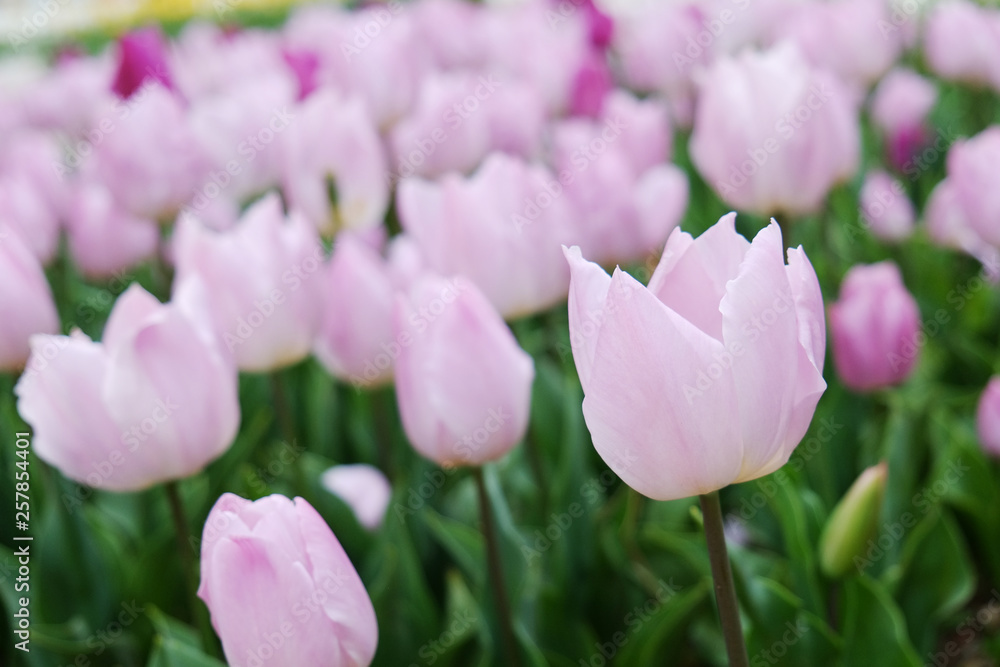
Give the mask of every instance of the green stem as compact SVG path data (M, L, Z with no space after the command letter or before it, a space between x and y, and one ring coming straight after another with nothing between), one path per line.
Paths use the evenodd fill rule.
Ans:
M166 492L176 535L191 619L200 630L203 649L217 655L214 635L204 606L197 597L197 579L195 567L195 561L194 544L191 540L184 509L177 480L165 483Z
M699 496L703 515L706 539L714 582L715 594L730 667L749 667L749 661L742 631L737 598L723 530L723 518L718 491Z
M490 581L493 591L507 659L505 664L515 667L520 666L520 657L513 629L511 609L505 586L497 535L493 517L493 511L486 489L482 468L474 467L473 472L476 482L482 519Z
M297 443L297 433L294 419L282 377L279 371L275 371L270 374L270 380L274 405L283 439L287 446L295 447ZM303 494L307 491L306 478L302 468L301 457L292 464L296 493Z

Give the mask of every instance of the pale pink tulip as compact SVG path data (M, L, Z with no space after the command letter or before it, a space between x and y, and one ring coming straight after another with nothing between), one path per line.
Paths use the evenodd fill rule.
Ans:
M977 431L982 448L991 456L1000 457L1000 377L993 376L987 385L980 398L977 409Z
M59 320L51 290L38 259L31 251L15 229L0 223L0 319L4 323L0 330L0 371L8 372L23 368L30 354L29 340L33 334L56 334L59 330Z
M860 194L860 210L864 221L874 236L887 241L900 241L911 235L915 224L916 212L914 207L901 183L883 171L872 171L867 174L863 183Z
M927 117L937 100L937 88L933 83L909 69L898 68L891 71L883 78L874 91L870 105L872 121L883 134L888 158L897 169L902 169L929 140L929 132L926 122Z
M952 0L935 5L927 18L924 33L924 54L931 71L945 79L990 86L1000 91L1000 11L994 8L981 7L967 0Z
M325 489L341 498L351 509L362 526L372 531L378 530L382 524L392 493L390 482L380 470L372 466L364 464L336 465L323 473L321 481Z

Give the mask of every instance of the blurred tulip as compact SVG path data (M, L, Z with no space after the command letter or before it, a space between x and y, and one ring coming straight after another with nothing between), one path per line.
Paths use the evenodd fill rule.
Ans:
M960 205L956 189L951 181L947 177L933 189L924 208L924 220L929 237L936 243L942 246L961 250L974 257L983 264L987 277L995 282L1000 281L1000 251L982 239L979 235L969 224L966 216Z
M174 245L178 285L194 275L199 277L209 289L214 323L219 336L242 371L270 371L296 363L308 355L319 326L320 316L318 301L320 282L318 275L323 264L324 253L314 228L300 216L292 214L286 221L278 195L272 193L248 209L237 227L227 232L217 233L204 228L196 219L185 216L180 219Z
M320 62L318 55L312 51L306 50L285 49L282 53L283 58L293 72L298 83L298 101L303 100L318 88L318 73Z
M33 334L55 334L59 332L59 319L50 287L37 257L32 253L16 231L0 223L0 320L4 321L0 332L0 372L13 372L23 367L27 361L30 353L29 340Z
M860 137L854 99L836 78L824 70L812 69L793 46L783 45L764 53L747 51L737 58L718 61L705 74L699 85L701 92L690 143L691 160L728 205L761 214L783 213L797 215L818 211L831 187L853 175L859 164Z
M98 184L80 184L71 202L67 224L69 250L75 264L82 274L91 278L104 278L113 276L155 255L160 237L160 230L154 221L137 218L122 210L113 200L106 188Z
M209 316L201 284L189 283L171 303L163 305L137 285L130 286L115 303L100 343L93 342L78 330L68 337L40 335L31 338L32 356L15 390L19 413L35 431L34 449L39 457L79 483L114 491L132 491L195 474L227 450L236 435L240 420L237 374L206 322Z
M319 302L321 321L314 349L317 358L330 373L339 379L352 382L357 386L376 386L391 381L398 345L393 339L392 316L395 289L386 262L377 253L351 234L341 234L336 241L331 258L320 277Z
M273 494L253 502L227 492L220 497L206 519L201 546L201 581L198 594L211 612L212 624L221 640L227 661L232 665L274 664L284 667L367 667L373 659L378 641L377 618L364 584L330 527L307 501Z
M232 30L232 26L223 27L204 21L192 21L187 23L172 45L170 62L174 80L182 96L196 105L218 95L225 95L233 89L250 85L255 81L285 78L294 86L296 82L285 58L279 35L273 32L256 29Z
M945 79L990 86L1000 91L1000 10L982 7L966 0L950 0L936 5L929 13L924 30L924 50L925 58L932 72Z
M612 470L636 491L653 499L668 500L710 493L727 485L764 476L784 465L807 429L825 385L822 377L825 337L822 297L815 273L801 248L787 250L789 265L784 264L781 231L773 221L749 243L735 231L735 214L729 214L696 239L675 228L647 288L617 268L611 278L599 266L584 259L576 247L565 251L572 273L569 307L570 341L584 393L583 412L596 449Z
M927 116L937 101L937 89L933 83L909 69L897 68L888 73L881 81L875 90L870 105L872 120L884 135L888 159L895 168L902 170L916 154L929 141L929 132L926 125Z
M829 312L835 365L841 381L854 391L871 391L900 383L910 375L917 358L917 336L921 326L920 315L916 302L903 283L899 270L895 264L889 261L871 265L857 265L849 270L842 283L839 300L831 306Z
M863 183L860 194L860 208L864 220L871 231L876 237L886 241L900 241L910 236L914 228L916 213L913 205L904 190L902 184L883 171L872 171L867 174Z
M997 165L1000 160L1000 126L992 126L972 138L956 141L947 155L947 181L953 189L955 200L969 226L983 240L996 247L1000 247L1000 176L997 171Z
M1000 457L1000 377L995 376L990 379L979 400L977 411L977 432L981 446L987 453L995 457Z
M888 466L883 462L862 472L833 510L824 527L819 543L820 563L823 573L830 577L840 577L848 573L863 555L871 538L875 536L882 502L887 482Z
M365 464L336 465L323 473L321 479L322 485L330 492L339 497L351 508L361 525L371 531L375 531L381 528L392 493L392 489L388 479L378 468Z
M519 347L516 340L499 315L475 286L459 277L448 281L428 275L413 284L408 299L400 297L394 311L394 329L399 350L396 362L396 393L405 432L417 452L443 466L478 465L504 457L522 438L527 428L534 370L532 358Z
M620 90L608 96L602 120L573 119L554 125L552 135L554 169L564 183L565 195L573 207L574 232L572 240L590 260L603 264L623 263L640 260L648 253L659 250L681 219L687 206L688 188L686 175L676 166L664 163L669 157L672 143L666 109L652 100L640 101Z
M24 244L44 265L54 259L58 249L60 227L58 214L53 208L52 203L26 172L12 171L0 175L0 221L16 229Z
M484 33L484 25L489 9L478 3L470 3L465 0L423 0L409 6L420 34L423 47L431 52L433 64L438 71L469 69L482 69L487 63L487 45Z
M147 79L155 80L169 90L174 88L168 64L167 43L159 27L148 27L135 30L122 36L118 41L119 51L119 61L118 68L112 88L117 95L123 99L128 99L140 88Z
M397 197L397 209L402 227L420 248L427 268L443 275L462 275L473 281L505 317L512 318L543 310L565 297L569 273L558 261L560 246L567 238L572 217L569 203L563 195L563 185L550 173L540 166L530 166L513 157L498 153L490 156L475 174L467 178L449 173L436 182L408 179L401 183Z
M296 108L293 121L283 138L282 183L290 208L300 210L323 234L332 234L341 229L363 229L379 226L386 212L389 200L386 162L380 138L363 103L357 98L344 100L331 90L317 91Z
M600 115L606 98L614 88L614 83L610 69L602 52L593 54L586 59L577 73L573 83L570 100L569 111L570 115L596 117Z

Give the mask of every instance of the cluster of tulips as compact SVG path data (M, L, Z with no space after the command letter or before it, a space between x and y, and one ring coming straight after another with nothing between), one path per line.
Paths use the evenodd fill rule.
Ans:
M0 369L17 375L17 411L34 432L33 452L71 481L104 491L133 492L195 476L228 451L241 429L240 374L277 373L313 356L333 379L362 392L393 384L402 426L416 452L448 470L500 461L526 437L536 365L507 323L567 310L569 342L583 394L582 411L596 451L623 483L654 501L701 496L714 573L725 590L728 572L716 491L778 471L804 438L823 393L828 321L836 377L855 393L875 392L900 384L914 371L927 327L893 260L850 268L829 310L809 255L825 249L790 245L799 225L843 225L890 248L917 233L982 263L987 281L1000 276L1000 125L963 138L930 119L943 81L987 97L1000 89L1000 11L962 0L944 2L703 0L596 5L590 0L540 0L492 5L449 0L389 1L350 10L319 5L297 9L277 30L229 29L197 21L170 38L154 26L130 31L95 55L64 48L49 64L24 53L0 62ZM306 500L273 494L252 502L227 492L218 499L203 528L199 590L230 665L261 664L262 638L293 628L307 639L270 644L266 663L288 667L370 665L378 647L378 620L364 585L327 523ZM54 279L69 268L94 284L149 268L149 291L127 277L98 341L81 332ZM352 506L362 524L377 532L389 505L393 486L374 466L344 465L329 469L323 483ZM982 447L1000 457L999 378L984 392L978 415ZM719 610L732 664L748 664L736 611L720 592ZM946 154L946 173L918 211L910 186ZM830 216L830 194L856 184L860 203L849 221ZM737 214L701 219L718 201L759 224L749 240L737 231ZM304 611L300 603L320 594L320 608Z

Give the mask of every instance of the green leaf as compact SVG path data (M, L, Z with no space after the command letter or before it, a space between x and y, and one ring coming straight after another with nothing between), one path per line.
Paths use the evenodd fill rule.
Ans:
M876 665L880 667L922 667L922 663L908 636L904 616L883 585L866 575L844 581L844 602L841 623L843 630L843 648L840 664L844 667L857 667L861 665Z
M664 664L664 657L680 647L673 641L694 616L696 610L707 602L711 587L710 581L705 580L687 590L669 591L659 598L654 597L632 610L622 619L621 630L601 641L609 651L613 647L618 653L615 665L645 665Z
M154 642L154 648L147 667L227 667L224 663L203 653L199 650L173 637L158 637Z

